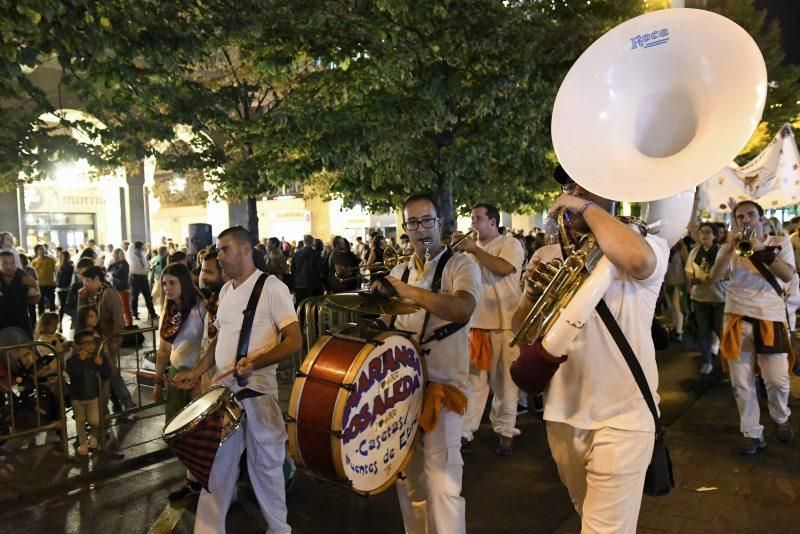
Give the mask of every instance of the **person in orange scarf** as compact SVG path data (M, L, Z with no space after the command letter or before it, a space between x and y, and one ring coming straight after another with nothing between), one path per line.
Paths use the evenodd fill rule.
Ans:
M372 290L385 294L395 294L419 304L423 309L413 314L397 316L394 323L397 329L414 332L426 357L426 365L429 379L420 425L424 431L423 439L419 440L402 477L396 482L405 529L408 533L442 532L458 534L465 532L465 502L461 494L463 464L460 449L460 439L463 415L466 408L469 368L469 322L481 293L480 271L476 263L464 254L451 255L441 241L443 219L434 198L425 194L417 194L408 198L404 204L404 228L414 249L414 255L409 263L396 266L388 276L372 284ZM437 271L441 271L441 286L438 292L431 291Z
M515 428L519 390L511 378L510 367L519 355L519 348L509 346L514 334L511 328L512 319L521 295L521 288L518 281L526 253L519 241L511 235L500 235L500 211L493 205L482 203L474 206L472 214L472 227L478 231L478 241L468 239L462 241L459 249L470 254L481 268L483 291L473 316L470 331L471 345L470 356L471 360L469 401L462 432L462 453L468 454L473 437L479 426L491 387L494 396L491 404L490 419L495 433L499 436L497 455L507 456L513 453L512 438L520 432Z
M760 422L760 413L755 384L755 367L757 363L766 386L770 416L777 425L776 436L780 442L789 443L793 438L793 430L789 420L788 400L790 387L788 347L786 328L786 303L749 258L734 255L734 247L746 228L755 229L755 234L751 241L754 252L752 258L764 265L780 283L790 283L796 272L793 251L789 238L782 236L766 236L762 226L764 219L763 207L748 199L733 206L734 224L733 238L723 246L710 273L710 280L712 284L725 277L729 277L721 350L723 362L727 363L740 417L740 429L745 437L741 452L747 455L755 455L767 445Z

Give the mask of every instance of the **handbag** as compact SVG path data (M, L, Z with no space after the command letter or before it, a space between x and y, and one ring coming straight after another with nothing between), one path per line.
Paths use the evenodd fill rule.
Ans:
M596 308L600 316L625 359L653 417L656 431L652 457L647 469L643 491L646 495L655 496L667 495L674 486L674 479L672 465L666 441L666 429L662 427L653 397L640 364L623 333L604 300L600 300Z

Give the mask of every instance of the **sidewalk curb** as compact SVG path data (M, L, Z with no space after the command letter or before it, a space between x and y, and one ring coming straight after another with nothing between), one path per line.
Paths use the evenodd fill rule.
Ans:
M159 462L172 457L172 453L167 446L166 447L137 456L124 459L112 465L106 466L50 485L45 488L30 488L26 491L21 491L15 496L0 498L0 507L16 504L31 502L35 500L39 501L59 496L88 484L116 476L143 466ZM75 461L71 459L67 461Z

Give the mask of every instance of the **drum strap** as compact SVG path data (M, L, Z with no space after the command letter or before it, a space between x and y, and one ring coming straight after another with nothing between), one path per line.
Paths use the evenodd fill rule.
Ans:
M466 323L449 323L437 328L429 337L424 338L430 319L430 312L426 311L422 328L420 332L420 345L424 345L434 341L440 341L455 333L465 326ZM443 271L447 263L452 256L452 253L448 248L442 255L437 264L430 291L437 294L441 289L441 284ZM407 265L402 275L401 280L407 284L410 274L410 267ZM397 315L393 316L388 327L393 330ZM426 354L431 351L428 349L423 351Z
M237 346L236 363L247 356L252 328L256 310L265 282L270 275L266 273L262 273L259 277L254 286L245 310L243 312L243 321ZM247 380L240 377L235 373L238 385L242 387L246 385Z

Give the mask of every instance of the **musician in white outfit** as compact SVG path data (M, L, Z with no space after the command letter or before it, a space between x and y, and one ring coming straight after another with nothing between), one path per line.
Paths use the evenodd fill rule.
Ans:
M549 444L561 478L582 521L582 532L635 533L647 466L652 458L655 434L653 417L625 360L598 313L594 311L566 352L567 359L558 369L545 392L545 418ZM602 252L618 270L603 298L639 361L656 404L659 398L657 394L658 374L650 330L656 302L667 265L669 250L665 240L653 235L643 236L611 215L615 203L591 193L574 183L560 166L553 175L564 190L550 210L566 209L573 218L572 228L580 232L589 231L594 235ZM528 283L514 319L514 329L518 328L535 301L533 287ZM557 244L539 249L528 267L562 254Z
M414 252L406 274L407 264L397 265L384 280L391 285L398 296L409 299L420 305L424 309L412 314L397 316L396 328L417 333L416 339L422 340L421 349L427 351L426 364L429 382L426 393L426 403L437 394L443 395L443 405L438 412L438 424L420 440L404 472L404 477L398 480L397 487L406 533L456 534L465 532L465 502L461 494L463 466L460 447L463 413L466 406L469 368L468 347L469 322L480 295L480 270L473 260L462 254L453 255L441 244L442 218L435 202L429 195L414 195L407 199L404 208L404 228L409 235ZM441 289L437 294L430 290L437 268L446 260L441 275ZM436 333L450 332L444 338L427 342ZM374 282L373 290L385 292L380 282Z
M512 438L520 432L515 427L519 392L510 375L511 364L519 357L519 348L509 346L513 336L512 319L521 295L519 276L525 257L525 252L518 239L510 235L500 235L500 212L494 205L482 203L474 206L472 214L472 227L479 232L477 241L466 239L459 244L459 250L469 253L480 267L483 290L471 322L471 354L469 402L462 432L462 452L467 453L475 433L480 425L490 388L493 394L490 417L494 432L499 436L497 454L507 456L512 453Z
M252 258L252 241L249 233L242 227L233 227L222 232L217 239L218 260L224 274L232 279L221 289L215 325L219 333L210 342L202 360L191 370L180 374L174 379L187 389L198 383L205 371L216 363L218 377L235 366L238 376L248 379L246 385L240 387L232 375L220 381L235 392L244 392L251 395L241 400L247 414L242 427L222 444L217 452L209 479L209 491L203 490L198 503L195 525L195 533L224 533L226 516L235 487L241 454L247 448L248 473L262 513L268 524L270 533L287 533L292 531L286 522L285 485L283 470L287 435L282 414L277 402L278 390L276 375L277 364L303 348L299 324L287 286L272 275L266 280L257 305L246 358L235 361L244 312L257 280L263 273L254 266Z

